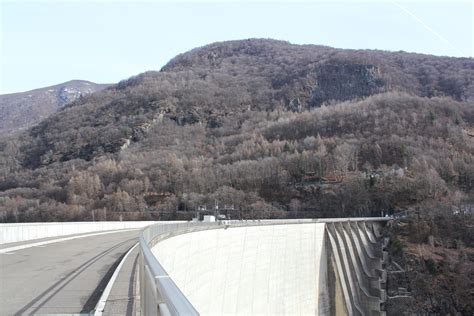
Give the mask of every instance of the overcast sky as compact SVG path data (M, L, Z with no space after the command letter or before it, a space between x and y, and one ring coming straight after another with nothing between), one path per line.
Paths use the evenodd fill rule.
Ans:
M113 83L148 70L158 70L172 57L195 47L218 41L251 38L271 38L285 40L298 44L319 44L342 48L360 48L415 52L438 55L472 57L474 53L473 35L474 23L473 19L474 9L473 1L330 1L262 1L258 3L247 1L162 1L45 1L1 0L1 72L0 93L9 93L23 91L55 84L74 79L82 79L102 83Z

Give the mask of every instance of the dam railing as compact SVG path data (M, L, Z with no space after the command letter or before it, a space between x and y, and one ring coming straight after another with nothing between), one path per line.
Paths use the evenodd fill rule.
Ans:
M209 229L216 225L212 223L189 222L189 223L156 224L147 227L141 231L139 239L140 257L139 271L141 315L200 315L169 276L153 254L151 249L158 241L184 231L196 229Z
M255 226L268 225L284 225L293 224L316 223L352 222L369 221L379 221L390 220L383 218L338 218L334 219L306 219L284 220L251 220L235 221L203 222L159 223L144 228L141 232L139 238L140 259L139 264L140 299L141 315L161 315L165 316L170 315L199 315L199 313L193 306L182 292L170 277L153 253L151 249L160 241L180 234L198 231L231 227Z

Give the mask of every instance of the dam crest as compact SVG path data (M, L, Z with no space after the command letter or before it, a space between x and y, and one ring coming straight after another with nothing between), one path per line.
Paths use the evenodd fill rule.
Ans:
M385 268L388 259L385 250L386 240L381 234L387 218L353 218L348 219L241 221L210 223L183 223L163 226L159 224L145 228L140 239L143 267L141 280L142 312L153 314L171 315L192 314L212 315L219 314L234 314L349 315L384 315L385 291L387 275Z

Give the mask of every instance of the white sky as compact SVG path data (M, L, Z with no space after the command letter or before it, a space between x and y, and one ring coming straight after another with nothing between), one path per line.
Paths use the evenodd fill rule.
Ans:
M468 1L294 1L247 1L227 0L202 2L198 0L182 1L153 1L149 0L135 1L46 1L1 0L1 68L0 93L9 93L23 91L55 84L74 79L82 79L102 83L112 83L148 70L158 70L172 57L195 47L218 41L251 38L271 38L285 40L298 44L319 44L342 48L400 50L446 56L474 56L473 30L474 1Z

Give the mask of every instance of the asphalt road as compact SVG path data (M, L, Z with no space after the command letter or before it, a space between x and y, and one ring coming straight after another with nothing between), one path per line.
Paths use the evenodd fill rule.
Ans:
M101 294L120 259L138 240L139 230L87 237L35 247L18 250L7 253L0 253L0 315L63 314L88 314L93 310Z

